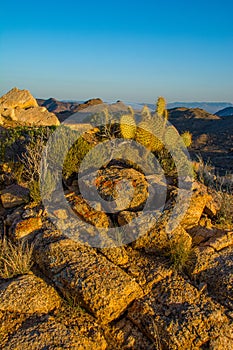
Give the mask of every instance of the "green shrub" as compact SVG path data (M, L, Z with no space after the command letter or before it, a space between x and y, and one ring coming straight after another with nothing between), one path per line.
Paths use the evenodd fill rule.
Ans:
M63 175L65 179L69 178L73 173L78 173L81 163L85 156L93 146L81 137L79 137L72 146L67 153L63 166Z
M44 143L45 143L56 128L57 127L33 127L19 126L14 128L6 129L0 131L0 163L12 161L18 161L18 159L25 150L25 146L30 143L35 142L38 138L43 139Z

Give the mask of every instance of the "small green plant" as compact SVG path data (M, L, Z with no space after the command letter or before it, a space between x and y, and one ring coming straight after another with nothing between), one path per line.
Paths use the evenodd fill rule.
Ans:
M192 250L190 246L187 242L185 238L185 237L180 236L177 240L171 240L168 248L166 254L169 258L171 262L174 269L179 271L183 270L190 259L192 255Z
M8 162L13 161L18 161L18 156L20 159L21 153L25 151L25 146L30 143L35 142L38 138L42 138L45 143L56 128L57 127L38 127L16 126L18 127L5 129L0 131L0 163Z
M27 274L30 270L33 264L32 260L33 246L29 246L29 244L22 241L15 244L12 243L8 240L4 239L0 241L0 278L6 279L11 278L15 276L23 274Z
M73 311L82 312L80 313L85 313L86 311L82 306L80 303L79 298L78 299L77 295L72 295L68 292L67 292L63 294L64 296L64 301L65 303L68 307L70 309Z

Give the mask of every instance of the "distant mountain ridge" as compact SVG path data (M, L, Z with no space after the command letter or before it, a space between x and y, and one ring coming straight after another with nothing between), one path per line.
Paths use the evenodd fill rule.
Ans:
M230 103L226 102L176 102L172 103L168 103L168 109L180 107L191 108L196 108L203 109L210 113L214 114L220 110L225 108L228 107L233 107L233 104L229 102Z
M224 109L229 107L233 107L233 104L229 102L178 102L173 102L167 104L167 108L169 109L178 108L188 108L190 109L195 108L202 109L212 114L217 114L217 112ZM155 110L155 104L149 103L139 103L135 102L131 103L132 102L123 101L125 104L130 105L135 109L137 110L141 109L143 105L147 105L151 110Z
M68 110L74 113L79 109L81 104L82 105L88 102L93 100L98 102L99 99L91 99L85 102L81 100L57 100L54 98L50 98L48 99L37 99L38 104L46 107L49 111L53 112L60 113L64 112ZM233 108L233 103L229 102L172 102L167 104L167 108L170 109L183 107L184 108L196 108L203 109L208 112L212 114L218 114L218 112L226 108L231 107ZM151 110L155 110L155 103L132 102L124 100L122 101L124 104L132 106L133 109L137 110L141 110L144 105L147 105ZM104 101L107 103L113 103L113 101Z
M215 113L217 115L221 117L232 116L233 116L233 107L227 107Z

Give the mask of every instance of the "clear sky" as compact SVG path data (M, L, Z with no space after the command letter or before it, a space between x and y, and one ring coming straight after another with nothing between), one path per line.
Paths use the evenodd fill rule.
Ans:
M34 96L44 98L55 97L61 99L85 100L94 97L100 97L105 100L125 100L135 102L153 102L160 95L165 96L169 102L176 101L222 101L233 102L233 0L227 0L193 0L110 1L34 1L13 0L1 2L0 27L0 91L1 95L14 86L29 89Z

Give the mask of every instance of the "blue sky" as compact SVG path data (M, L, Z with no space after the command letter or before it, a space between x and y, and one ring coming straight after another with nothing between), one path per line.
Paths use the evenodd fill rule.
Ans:
M54 97L61 99L70 99L83 100L94 97L100 97L105 100L121 100L141 102L153 102L160 95L165 96L169 102L176 101L222 101L233 102L233 0L211 1L190 0L128 1L58 1L11 1L1 3L0 26L0 91L1 95L14 86L29 89L34 96L43 98Z

